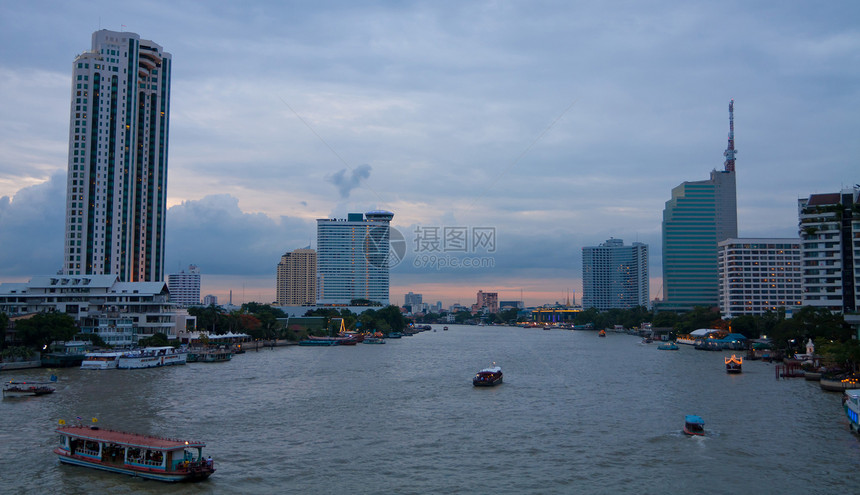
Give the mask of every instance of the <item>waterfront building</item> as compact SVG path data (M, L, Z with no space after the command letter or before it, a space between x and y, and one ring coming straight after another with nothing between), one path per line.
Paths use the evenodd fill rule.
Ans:
M499 298L497 292L484 292L480 289L477 293L477 300L476 304L472 309L473 312L486 309L490 313L497 313L499 310Z
M423 308L423 299L422 294L415 294L411 291L404 296L404 306L410 308L410 311L413 313L421 312Z
M130 340L135 344L139 338L152 336L157 333L163 333L170 339L175 339L178 332L186 330L188 317L182 320L177 328L177 314L186 314L169 301L169 290L165 282L123 282L115 275L88 275L78 276L57 275L34 277L26 283L0 283L0 311L11 316L54 311L71 315L84 332L103 333L112 342L126 343Z
M315 304L317 295L316 281L317 277L317 252L309 248L304 248L285 253L282 257L277 267L276 294L276 301L279 306L305 306Z
M582 247L582 267L583 285L582 308L595 308L601 311L611 309L627 309L639 306L648 307L650 302L648 255L648 246L638 242L625 246L622 239L611 238L598 246Z
M116 275L124 282L163 282L164 269L165 226L170 88L172 66L171 57L161 46L134 33L101 30L93 33L91 49L77 56L73 68L69 139L65 234L62 272L67 275Z
M365 214L357 213L349 213L346 219L317 219L317 251L318 255L317 278L317 303L321 305L345 305L356 299L364 299L384 305L389 305L389 277L390 223L395 214L385 211L372 211Z
M802 305L826 308L834 312L855 313L860 304L860 223L860 185L837 193L815 194L798 200L799 233L801 241L803 298Z
M718 243L719 295L719 307L723 318L731 318L742 315L759 315L771 311L775 312L781 308L800 307L803 293L801 279L801 257L800 240L796 238L731 238Z
M185 307L200 305L200 296L201 278L199 268L195 265L189 265L188 271L182 270L177 274L172 274L168 275L168 287L170 294L170 301L180 306Z
M733 101L729 105L730 121L729 144L725 152L726 160L722 171L712 170L709 180L684 182L673 189L671 199L664 205L662 228L663 288L663 300L660 304L660 310L689 310L696 306L717 306L719 302L717 255L717 243L723 240L737 237L737 213L733 119Z

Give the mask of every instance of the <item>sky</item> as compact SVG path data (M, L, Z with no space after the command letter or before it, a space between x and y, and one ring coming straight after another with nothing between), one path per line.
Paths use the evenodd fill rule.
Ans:
M91 48L91 34L98 29L134 32L161 45L173 58L170 118L166 271L171 274L196 264L202 273L202 294L215 294L221 302L274 301L276 267L282 253L315 244L316 220L384 208L395 213L393 223L407 248L400 263L391 269L391 302L401 304L405 292L423 293L425 302L473 304L477 290L497 291L501 300L523 300L530 305L581 298L581 250L612 237L649 244L651 297L661 297L661 224L663 207L678 183L707 179L711 170L722 169L727 141L729 100L734 99L739 236L746 237L789 237L797 234L797 199L813 193L833 192L860 182L860 3L852 0L763 2L601 1L228 2L75 0L19 2L0 0L0 267L0 282L23 281L60 270L62 252L72 65L77 55ZM431 242L458 233L466 235L467 246Z

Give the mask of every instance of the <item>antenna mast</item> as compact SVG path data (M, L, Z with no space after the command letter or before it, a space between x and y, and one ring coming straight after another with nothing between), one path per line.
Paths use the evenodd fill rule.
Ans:
M735 156L737 152L735 149L734 138L733 113L733 105L734 101L732 98L729 105L729 120L730 128L728 138L728 143L726 151L723 153L726 158L724 163L726 172L735 172Z

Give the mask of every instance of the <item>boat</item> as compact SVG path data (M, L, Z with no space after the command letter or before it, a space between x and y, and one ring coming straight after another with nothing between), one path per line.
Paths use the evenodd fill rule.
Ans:
M852 431L856 432L860 431L860 389L849 389L844 391L842 402L846 414L849 420L849 425Z
M724 357L727 374L728 373L733 373L737 374L742 372L742 364L743 358L735 356L734 354L730 357Z
M666 342L658 345L657 348L659 350L678 350L679 348L680 347L673 342Z
M649 337L644 337L641 341L642 344L648 344L653 342L653 340Z
M695 415L686 415L684 428L683 430L685 434L693 436L702 436L705 434L704 429L704 423L703 419L699 416Z
M598 336L601 337L606 337L606 331L603 329L602 329L598 332Z
M107 351L95 351L86 353L83 361L82 361L80 369L85 370L97 370L116 369L119 359L125 352Z
M233 355L232 351L225 349L198 349L189 351L187 355L187 362L204 362L209 363L230 361Z
M444 326L443 329L443 331L448 331L448 326Z
M486 368L479 371L473 379L473 386L494 386L503 382L503 374L500 367L494 366L495 367Z
M385 339L381 337L365 337L362 343L367 344L385 344Z
M145 478L169 482L188 481L199 481L207 478L216 471L211 457L204 459L202 452L205 442L179 440L104 429L95 426L62 426L64 423L61 419L61 425L56 431L60 436L60 445L52 451L57 454L61 463L93 468Z
M44 395L52 393L55 391L54 387L50 386L49 382L8 381L3 383L3 397L13 397L36 396Z
M117 369L140 369L158 367L173 365L184 365L187 361L187 351L183 349L178 349L171 346L163 346L159 347L146 347L141 349L125 352L118 358Z

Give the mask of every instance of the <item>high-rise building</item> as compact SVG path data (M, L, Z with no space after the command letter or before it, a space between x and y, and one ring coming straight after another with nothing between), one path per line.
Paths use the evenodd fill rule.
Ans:
M416 294L411 291L404 296L404 306L409 307L411 312L415 313L421 311L423 307L423 298L422 294Z
M210 294L208 294L203 297L203 305L209 307L207 306L214 305L218 305L218 300L217 296Z
M650 303L648 256L648 246L638 242L624 247L623 240L611 238L598 246L582 247L582 264L583 284L582 307L606 310L615 308L626 309L639 306L648 307Z
M497 292L484 292L480 289L477 293L476 304L472 309L475 310L487 309L491 313L497 313L499 310L499 298Z
M171 55L155 42L140 39L136 33L101 30L92 34L92 49L77 56L73 68L63 272L68 275L97 274L116 274L121 281L164 281L165 226L171 63Z
M801 240L803 291L803 305L826 308L834 312L856 312L860 304L860 267L857 262L860 257L860 193L860 185L837 193L815 194L798 200L799 232Z
M717 306L719 302L717 257L717 243L723 240L737 237L737 212L733 123L733 101L729 104L730 120L729 144L725 153L725 169L721 171L713 170L709 180L684 182L672 190L672 197L665 205L662 228L663 282L663 302L659 305L663 310L689 310L696 306Z
M387 211L372 211L365 214L357 213L349 213L346 219L317 219L317 250L318 254L317 283L317 304L347 304L356 299L364 299L385 305L389 305L389 271L390 223L394 214Z
M169 301L185 307L199 305L200 301L201 275L198 267L194 265L189 265L187 272L183 269L177 274L168 274L168 289L170 293Z
M731 238L718 243L719 293L719 306L722 317L731 318L741 315L758 315L784 308L800 307L802 297L800 240L796 238Z
M314 249L305 248L286 253L282 256L277 268L277 274L276 301L279 306L291 306L312 305L316 303L317 290L316 286L317 268L317 253Z

